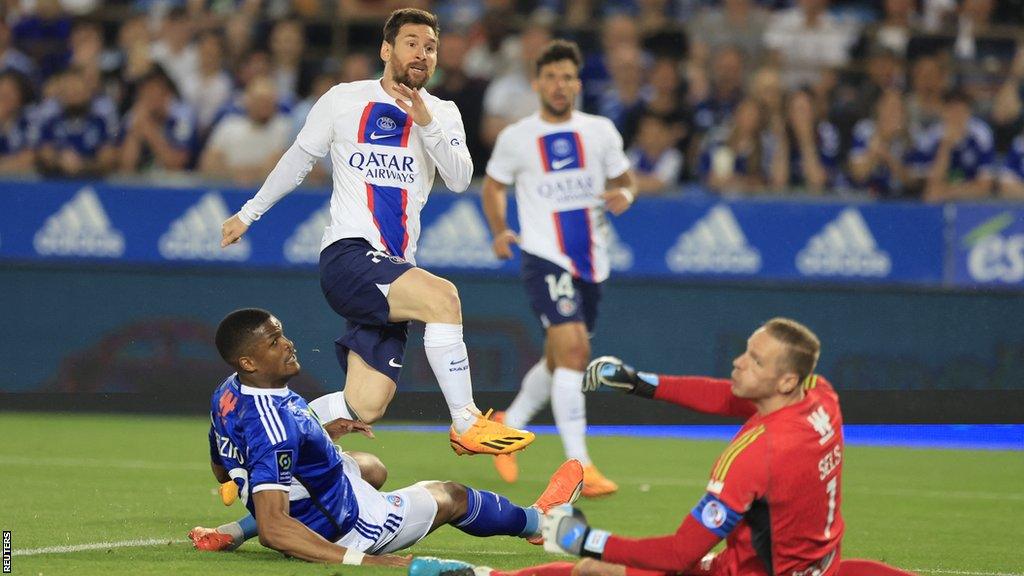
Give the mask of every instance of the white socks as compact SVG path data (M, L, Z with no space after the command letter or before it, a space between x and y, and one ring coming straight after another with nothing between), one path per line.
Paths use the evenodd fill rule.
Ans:
M459 435L469 429L475 421L479 411L473 400L467 349L463 341L463 329L462 324L426 323L424 335L424 346L427 358L449 407L454 428Z
M560 434L567 457L579 460L585 467L591 464L585 444L586 423L585 400L581 387L583 376L583 372L559 367L554 370L551 401L555 422Z
M523 379L520 390L510 406L505 413L505 424L511 428L521 429L527 425L532 419L547 403L551 398L552 375L548 370L546 359L542 357L526 374Z
M344 400L344 390L320 396L308 404L309 406L323 425L339 418L344 418L350 420L355 420Z

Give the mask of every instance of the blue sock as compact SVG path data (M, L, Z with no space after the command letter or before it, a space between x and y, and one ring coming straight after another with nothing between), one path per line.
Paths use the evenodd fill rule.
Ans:
M246 540L250 539L258 535L257 525L253 515L247 515L247 516L239 520L238 523L242 529L243 533L243 539Z
M539 525L539 514L536 509L520 507L512 503L505 497L489 491L477 490L467 487L467 514L453 523L456 528L468 534L481 537L498 535L521 536L529 536L536 533Z

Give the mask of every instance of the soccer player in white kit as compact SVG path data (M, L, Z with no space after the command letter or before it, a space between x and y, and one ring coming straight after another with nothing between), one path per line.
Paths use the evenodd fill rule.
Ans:
M589 335L594 327L602 283L610 273L606 211L617 215L629 208L635 196L635 180L624 152L622 139L609 119L573 110L581 85L578 73L582 61L576 44L560 40L550 43L538 59L533 84L541 103L541 110L501 131L486 170L483 192L484 209L494 238L493 249L498 258L512 258L511 245L518 242L522 252L522 276L530 302L546 333L544 357L526 373L519 394L505 413L496 417L513 428L525 425L549 401L567 455L585 465L583 496L594 497L615 493L618 485L603 476L589 458L585 440L586 425L585 400L580 386L590 355ZM508 186L515 184L521 236L508 228L506 216ZM502 478L513 483L519 475L514 455L500 455L494 461Z
M222 245L226 247L238 240L256 220L301 182L318 158L330 154L333 167L333 193L330 204L331 224L325 228L320 259L321 287L330 306L348 321L346 333L335 342L339 362L347 374L344 390L314 400L310 405L324 423L343 418L371 423L382 417L396 390L405 350L409 320L425 322L424 344L428 360L452 414L451 446L458 454L500 454L518 451L533 441L534 434L510 428L481 414L474 402L458 292L450 282L415 266L415 252L420 229L420 212L433 185L435 169L452 191L463 192L471 182L472 166L461 116L454 103L436 98L423 89L436 68L439 27L435 15L414 8L392 11L384 26L380 57L386 63L382 79L337 84L314 104L296 141L284 154L256 195L222 226Z

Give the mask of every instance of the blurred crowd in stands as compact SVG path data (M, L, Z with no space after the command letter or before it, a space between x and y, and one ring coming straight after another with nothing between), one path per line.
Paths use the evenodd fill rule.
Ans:
M558 36L578 41L585 54L580 109L610 118L622 133L644 194L678 194L692 184L727 195L795 193L936 201L991 198L1024 199L1024 0L614 0L602 1L538 0L141 0L114 2L91 0L0 0L0 173L49 177L150 179L158 182L198 180L257 186L298 132L312 103L335 83L378 77L383 66L378 56L383 19L395 7L414 6L438 13L442 26L437 72L427 90L460 106L478 175L482 173L499 130L538 109L530 84L533 60L547 41ZM321 163L307 181L327 187L330 167Z

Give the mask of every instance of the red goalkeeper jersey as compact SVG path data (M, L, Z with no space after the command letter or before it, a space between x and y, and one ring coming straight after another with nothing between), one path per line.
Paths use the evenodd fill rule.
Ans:
M837 571L844 524L840 511L843 449L842 418L838 398L832 386L821 376L814 375L804 380L805 399L765 416L757 414L751 402L733 397L729 380L662 376L654 397L704 412L749 418L713 466L706 493L674 535L657 538L633 539L610 536L604 550L604 560L629 566L670 572L691 571L702 555L711 549L718 540L725 537L726 546L708 567L692 571L724 575L833 576Z

